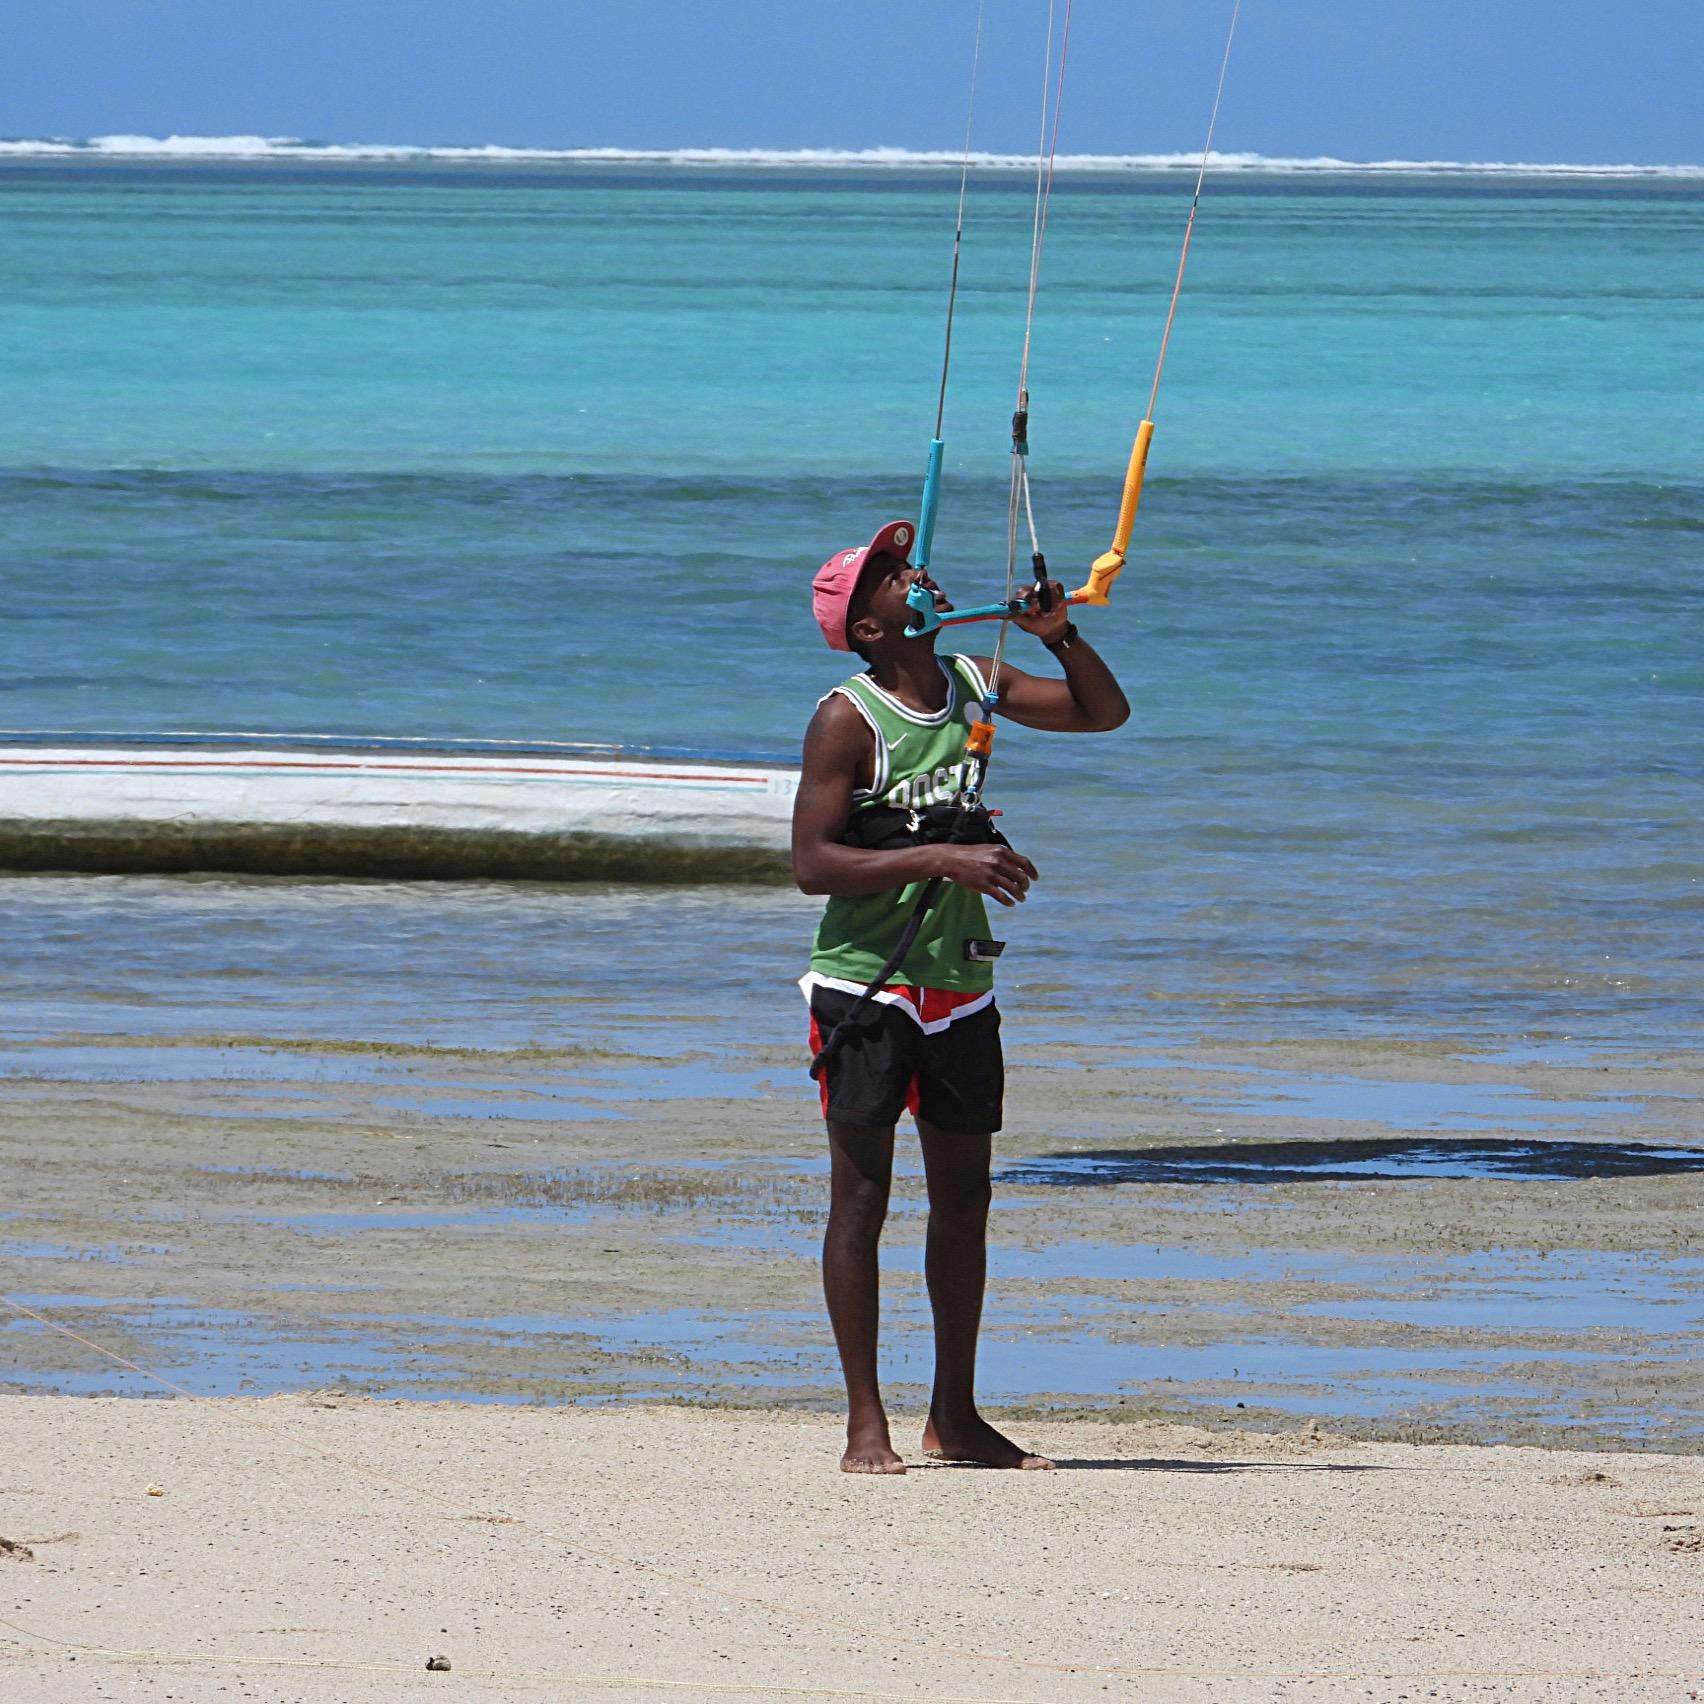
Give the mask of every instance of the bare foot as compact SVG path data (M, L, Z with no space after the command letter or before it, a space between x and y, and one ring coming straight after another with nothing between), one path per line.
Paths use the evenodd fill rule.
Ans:
M849 1428L847 1448L840 1463L841 1471L847 1473L901 1475L907 1471L903 1460L892 1448L885 1420L865 1427Z
M1002 1469L1051 1470L1056 1464L1046 1457L1026 1452L978 1416L972 1416L967 1422L948 1425L930 1417L923 1434L922 1447L926 1457L937 1461L971 1463Z

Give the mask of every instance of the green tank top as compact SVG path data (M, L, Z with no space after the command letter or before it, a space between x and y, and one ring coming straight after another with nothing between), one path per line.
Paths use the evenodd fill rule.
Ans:
M873 786L853 791L852 815L882 804L908 808L940 803L955 797L964 781L965 741L986 688L977 666L966 656L952 655L939 660L948 680L948 700L940 712L928 714L910 710L863 673L832 690L853 704L870 728L874 742ZM878 974L899 940L924 883L916 882L871 895L830 897L815 938L810 966L815 974L865 984ZM993 964L965 958L966 940L987 938L990 929L982 895L947 881L892 981L915 987L980 992L993 986Z

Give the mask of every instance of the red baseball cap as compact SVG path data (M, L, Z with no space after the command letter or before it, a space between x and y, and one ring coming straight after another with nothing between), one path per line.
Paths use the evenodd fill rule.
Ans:
M879 554L895 555L905 561L915 536L915 527L909 520L888 522L864 547L837 552L824 563L813 579L813 613L830 649L844 652L852 649L847 634L849 608L865 565L871 556Z

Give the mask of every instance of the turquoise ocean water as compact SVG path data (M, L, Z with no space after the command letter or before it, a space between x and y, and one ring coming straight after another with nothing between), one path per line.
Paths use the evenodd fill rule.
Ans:
M1082 618L1128 684L1135 715L1119 734L1075 741L1005 731L993 791L1045 880L1011 926L1003 972L1014 1037L1386 1034L1671 1044L1704 1034L1704 272L1704 180L1242 173L1210 182L1165 385L1138 542L1114 607ZM956 177L951 171L289 160L215 162L0 160L0 723L11 729L242 729L613 741L789 758L815 698L845 672L810 624L805 586L821 558L913 508L933 407ZM0 880L0 995L11 1034L156 1027L507 1042L660 1033L663 1019L725 1017L757 1039L792 1039L813 903L789 894L49 878ZM1190 188L1183 174L1070 174L1056 188L1033 363L1032 463L1044 546L1067 580L1104 546L1153 358ZM999 593L1007 452L1031 209L1021 173L973 178L936 572L961 602ZM1020 666L1048 660L1017 634Z

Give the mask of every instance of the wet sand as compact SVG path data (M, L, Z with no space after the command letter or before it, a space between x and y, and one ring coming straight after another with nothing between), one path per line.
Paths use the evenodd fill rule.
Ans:
M1155 1425L1056 1420L1027 1432L1061 1458L1055 1474L1003 1474L920 1464L902 1479L857 1479L834 1472L839 1430L830 1416L650 1408L485 1408L320 1396L209 1403L13 1398L0 1403L0 1534L30 1553L0 1554L0 1695L52 1704L103 1697L278 1700L632 1698L790 1695L994 1700L1461 1699L1670 1701L1698 1697L1704 1636L1704 1467L1695 1458L1356 1443L1304 1430L1280 1436Z
M77 1038L5 1049L0 1087L0 1288L197 1393L262 1395L327 1387L384 1396L513 1401L655 1400L832 1410L838 1388L815 1271L826 1189L819 1123L792 1051L669 1061L572 1049L487 1053L251 1038ZM1541 1039L1516 1055L1402 1041L1209 1049L1153 1059L1031 1048L1013 1075L998 1180L983 1389L1003 1411L1287 1430L1312 1417L1358 1439L1518 1442L1696 1452L1704 1435L1704 1265L1695 1234L1704 1195L1704 1061L1686 1055L1587 1057ZM914 1143L903 1142L886 1250L886 1379L898 1403L920 1401L931 1366L919 1257L925 1204ZM15 1316L4 1325L0 1391L149 1394L158 1387L86 1348Z

